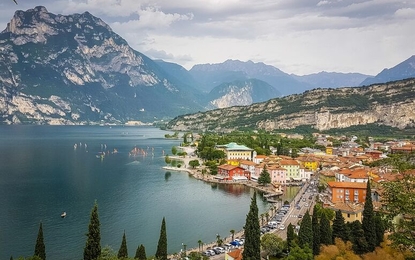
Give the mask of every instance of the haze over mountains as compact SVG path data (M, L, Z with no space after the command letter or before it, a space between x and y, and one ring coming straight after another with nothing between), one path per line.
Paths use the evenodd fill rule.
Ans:
M5 30L0 33L0 123L9 124L33 123L40 124L78 124L103 123L121 123L132 120L151 122L174 117L178 115L238 105L247 105L293 94L298 94L314 88L336 88L346 86L357 86L406 78L415 76L414 56L391 69L386 69L374 77L357 73L332 73L325 72L302 76L290 75L270 65L248 61L230 60L217 64L204 64L196 65L189 71L177 64L165 62L160 60L154 61L132 48L103 21L87 12L82 14L60 15L49 13L45 7L40 6L24 11L17 11Z

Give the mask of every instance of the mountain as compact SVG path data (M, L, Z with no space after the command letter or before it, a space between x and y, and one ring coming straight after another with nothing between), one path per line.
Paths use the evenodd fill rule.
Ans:
M278 90L283 95L287 95L295 93L301 93L312 88L309 84L300 82L295 79L288 74L270 65L267 65L261 62L257 63L250 61L244 62L237 60L228 60L222 63L212 64L200 64L193 66L191 70L189 71L198 82L202 85L205 92L208 92L216 86L220 84L237 80L254 79L258 79L266 82Z
M246 80L240 80L234 81L230 83L223 83L211 90L211 92L207 96L211 106L215 108L221 108L233 106L249 105L253 103L263 102L272 98L282 96L277 90L267 83L263 81L256 79L248 79Z
M32 9L16 12L5 30L0 33L0 123L73 124L84 124L102 122L124 122L130 120L139 120L150 123L156 119L170 118L184 113L188 113L205 109L198 103L201 93L168 74L156 63L144 55L132 49L125 40L111 30L111 28L100 19L87 12L80 14L66 15L56 15L48 12L45 7L39 6Z
M369 85L377 83L384 83L386 82L398 80L410 78L414 78L415 76L415 55L411 56L411 57L395 66L389 69L386 69L386 68L374 77L370 77L363 81L360 85L362 86Z
M168 62L161 60L155 60L156 64L160 66L164 71L172 77L176 78L179 81L191 87L199 90L200 89L199 84L188 71L183 67L182 66L175 63Z
M323 71L323 72L316 73L302 76L291 74L296 80L306 83L310 85L314 88L334 88L354 86L359 86L361 82L372 76L358 73L347 73L327 72Z
M244 129L263 129L269 131L280 129L292 129L305 126L311 127L317 130L326 130L334 128L346 128L352 126L372 124L383 125L400 128L415 127L415 111L412 106L415 98L415 79L408 79L399 81L362 87L329 89L316 89L307 91L302 94L297 94L253 104L248 106L238 106L179 116L167 123L167 129L177 130L228 131Z

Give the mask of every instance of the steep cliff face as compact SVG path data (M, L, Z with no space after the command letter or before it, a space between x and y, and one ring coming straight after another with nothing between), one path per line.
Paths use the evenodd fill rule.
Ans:
M177 117L168 123L168 128L176 130L188 130L193 129L227 131L244 128L256 128L269 130L282 129L292 129L299 126L311 126L319 130L325 130L333 128L342 128L373 123L401 128L410 127L415 127L415 79L399 81L357 88L323 89L310 90L300 95L294 95L248 106L227 108Z
M130 120L152 121L157 118L170 117L181 114L204 109L196 100L197 91L184 85L165 73L157 64L144 55L132 49L125 40L111 30L111 28L100 19L87 12L73 15L56 15L48 12L45 7L39 6L25 11L17 11L5 30L0 35L0 105L0 123L81 124L92 122L120 122Z

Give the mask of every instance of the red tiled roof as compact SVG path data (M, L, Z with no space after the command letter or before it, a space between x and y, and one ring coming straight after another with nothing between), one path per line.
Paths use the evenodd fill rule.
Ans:
M367 185L366 183L350 182L327 182L328 186L332 188L351 188L366 189Z

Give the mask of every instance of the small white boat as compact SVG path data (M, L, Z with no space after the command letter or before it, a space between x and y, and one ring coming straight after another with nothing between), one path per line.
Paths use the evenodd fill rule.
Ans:
M61 218L65 218L67 214L68 213L64 212L61 214Z

